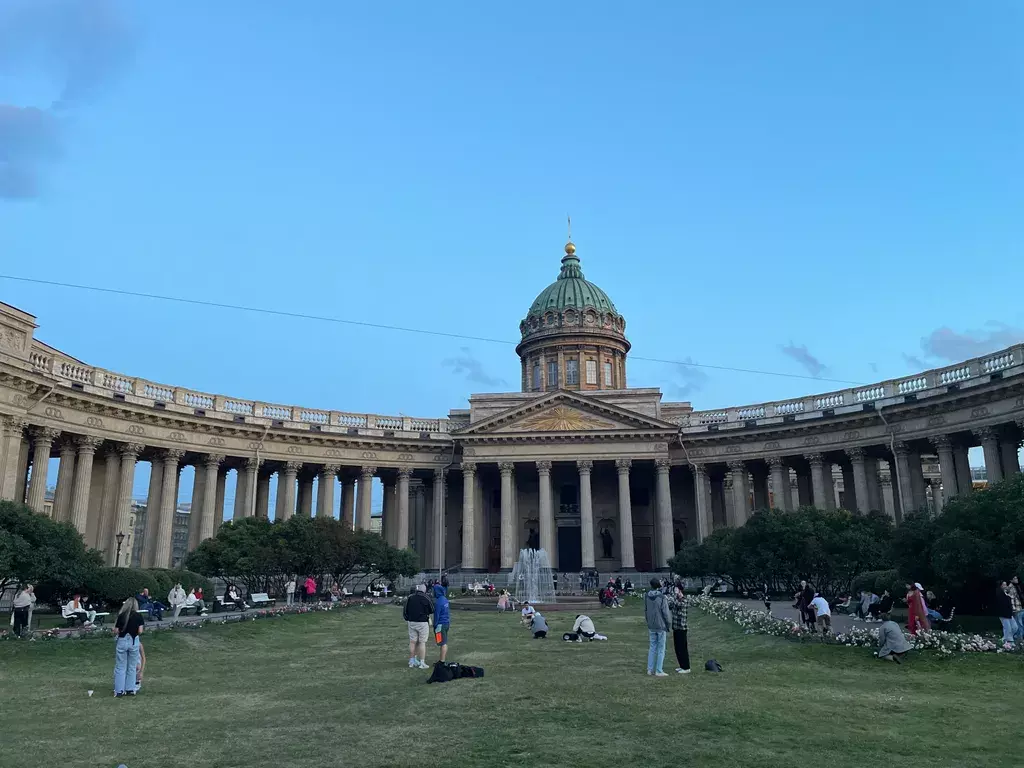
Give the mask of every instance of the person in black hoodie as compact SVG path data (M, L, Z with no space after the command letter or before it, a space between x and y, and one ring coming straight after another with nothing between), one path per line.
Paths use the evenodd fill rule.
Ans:
M426 644L429 633L429 619L433 611L433 607L426 595L426 585L418 584L410 595L403 610L403 616L408 626L410 657L408 663L409 668L429 669L429 665L425 664Z

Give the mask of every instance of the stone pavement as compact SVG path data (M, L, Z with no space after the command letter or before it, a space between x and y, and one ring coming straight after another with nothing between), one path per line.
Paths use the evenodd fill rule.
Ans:
M876 628L878 623L867 623L853 616L837 613L833 608L832 619L832 628L834 632L844 632L852 628ZM793 607L793 599L772 599L772 615L779 618L785 618L800 623L800 611ZM738 603L749 609L764 611L764 605L760 600L721 598L729 601Z

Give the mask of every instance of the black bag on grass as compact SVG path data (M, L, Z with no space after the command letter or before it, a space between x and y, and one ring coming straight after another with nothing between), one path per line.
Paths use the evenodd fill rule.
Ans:
M484 669L481 667L475 667L463 665L453 662L447 663L439 661L434 664L432 673L426 683L442 683L461 678L479 678L484 676Z
M723 672L724 670L722 666L714 659L711 659L706 662L705 666L705 670L711 672Z

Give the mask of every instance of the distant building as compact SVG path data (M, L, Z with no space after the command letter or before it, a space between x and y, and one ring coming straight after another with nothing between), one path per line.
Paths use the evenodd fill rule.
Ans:
M174 520L172 532L172 554L170 567L180 568L188 552L190 513L184 508L192 505L183 504L176 510ZM136 501L133 504L135 520L131 559L131 566L137 568L142 567L142 552L144 545L148 514L147 505Z

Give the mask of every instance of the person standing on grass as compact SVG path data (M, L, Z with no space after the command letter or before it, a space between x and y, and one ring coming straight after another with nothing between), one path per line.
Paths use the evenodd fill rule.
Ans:
M314 602L316 590L316 582L308 575L304 583L305 599L306 602Z
M672 594L669 598L669 607L671 614L671 623L675 654L679 665L675 671L680 674L689 674L691 670L687 642L687 607L682 582L677 580Z
M290 606L293 604L296 587L296 582L294 576L291 576L285 586L286 596L286 605Z
M911 635L916 635L918 629L925 631L929 631L931 627L926 612L926 608L921 585L916 582L912 584L907 584L907 589L906 600L908 608L908 628Z
M434 602L434 630L436 643L440 650L439 659L442 663L446 661L448 635L450 627L450 605L446 593L446 587L441 584L435 584L433 588Z
M12 605L13 611L12 619L13 623L13 631L15 635L20 637L29 625L29 617L30 611L36 601L33 584L23 585L16 594Z
M821 627L822 636L831 630L831 612L830 607L826 599L816 592L814 597L810 603L810 607L814 614L816 622Z
M138 601L134 598L128 598L121 607L114 625L114 632L117 638L115 646L114 697L134 696L137 689L137 669L139 665L141 641L139 637L143 630L144 621L138 610Z
M658 578L651 578L650 583L650 588L645 597L645 618L649 633L649 649L647 665L647 675L666 678L667 674L662 670L666 647L667 633L671 623L671 617L668 602Z
M426 669L430 667L425 663L426 645L427 638L429 631L429 619L433 609L432 605L426 595L426 587L422 584L418 584L406 602L403 611L403 617L407 623L408 629L410 657L408 663L409 668L415 668Z
M1018 634L1018 626L1014 615L1010 593L1011 589L1007 581L1001 581L997 590L995 603L996 611L1001 623L1003 635L1002 639L1004 644L1013 644Z

